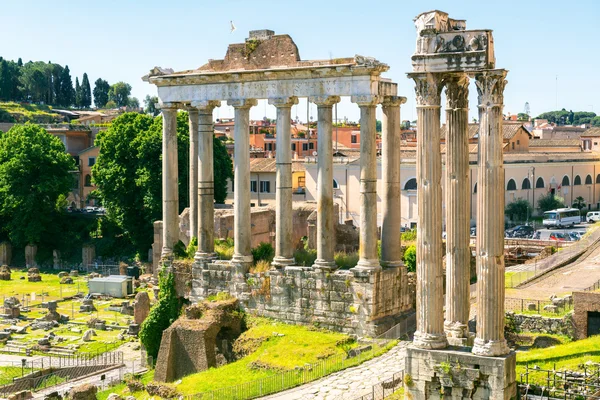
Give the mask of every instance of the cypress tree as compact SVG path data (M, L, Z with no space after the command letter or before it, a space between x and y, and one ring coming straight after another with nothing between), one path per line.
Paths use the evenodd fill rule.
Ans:
M82 102L81 106L85 108L89 108L91 106L92 98L91 88L87 73L84 73L81 85L82 95Z
M62 101L59 105L66 107L73 105L74 101L74 91L71 77L70 72L68 65L66 65L61 75L61 86L60 84Z
M75 92L75 105L77 108L81 108L82 106L82 92L81 87L79 83L78 77L76 77Z

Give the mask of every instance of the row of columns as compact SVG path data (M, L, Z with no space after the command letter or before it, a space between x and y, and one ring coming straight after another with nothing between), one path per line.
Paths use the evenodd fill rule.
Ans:
M434 349L446 348L449 340L454 343L467 340L470 303L469 191L468 172L469 159L468 142L468 76L464 73L413 73L408 76L414 78L418 112L417 133L418 224L417 247L417 330L414 337L414 345L421 348ZM504 243L503 234L504 186L502 120L503 98L506 70L489 70L475 74L479 106L479 120L477 236L477 330L472 352L483 356L500 356L509 352L504 335ZM444 321L442 246L442 215L440 127L441 89L446 86L446 123L448 127L446 141L446 272L446 312Z
M400 202L400 107L407 99L395 96L358 96L351 99L360 106L361 151L360 172L360 249L357 270L376 271L383 267L396 267L402 265L399 238L401 225ZM214 259L214 221L213 134L212 112L221 102L211 101L188 105L190 134L190 233L198 237L197 261ZM333 199L333 161L332 108L340 99L339 95L311 97L318 110L317 257L314 267L326 270L335 269L334 253L335 249ZM234 141L234 254L231 261L240 267L240 274L252 263L251 244L249 132L249 110L258 103L255 99L228 101L235 111ZM177 133L177 104L163 104L163 243L162 256L165 260L172 256L173 246L178 240ZM276 193L276 247L273 265L283 267L294 264L293 252L292 185L291 151L278 151L276 155L277 176ZM377 252L377 179L376 106L381 103L383 108L383 196L382 257L380 262ZM269 103L277 108L277 144L279 149L289 149L291 144L290 120L292 106L298 103L297 97L269 98Z

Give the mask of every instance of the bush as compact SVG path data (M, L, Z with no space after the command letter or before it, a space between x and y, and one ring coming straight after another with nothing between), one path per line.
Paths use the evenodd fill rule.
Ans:
M167 273L164 268L159 275L159 297L158 301L152 308L148 316L141 326L139 336L141 342L147 350L147 353L155 359L157 358L162 337L162 332L168 328L178 317L180 312L181 304L180 300L177 296L175 288L175 278L173 273Z
M262 261L266 261L270 263L273 260L275 252L273 246L269 243L261 242L257 247L251 250L252 255L255 263Z
M234 244L233 239L229 238L224 240L215 240L215 251L221 260L230 260L234 253Z
M294 257L297 265L302 266L312 266L317 258L317 253L315 249L299 249L294 253Z
M359 258L358 254L356 252L350 253L345 252L337 252L334 257L336 265L341 269L349 269L354 267L357 265Z
M538 199L538 208L543 212L553 210L559 208L564 208L564 200L561 198L552 194L553 193L548 193L547 195L543 196Z
M404 232L401 235L401 240L402 242L409 241L415 241L417 237L417 231L416 229L412 229L412 230Z
M404 254L404 261L407 268L408 272L415 272L416 270L416 246L414 245L410 245L406 250Z
M187 258L193 259L197 250L198 241L197 237L193 236L191 239L189 244L186 250L187 256Z
M519 198L512 202L506 205L505 214L513 221L522 221L526 220L528 216L532 214L532 210L531 206L527 200Z
M181 240L180 240L174 245L173 250L173 252L176 258L187 258L187 250L185 246Z

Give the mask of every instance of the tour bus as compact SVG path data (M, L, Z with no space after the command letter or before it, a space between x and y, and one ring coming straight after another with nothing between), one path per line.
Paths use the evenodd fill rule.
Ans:
M543 226L547 228L558 227L562 227L573 226L581 222L580 211L574 208L562 208L544 212Z

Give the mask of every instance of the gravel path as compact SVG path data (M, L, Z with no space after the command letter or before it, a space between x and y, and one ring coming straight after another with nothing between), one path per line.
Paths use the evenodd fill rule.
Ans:
M330 375L321 379L302 386L262 398L266 400L302 400L306 399L337 400L354 399L370 392L373 386L405 368L403 362L406 346L411 342L401 342L386 353L355 367L349 368Z

